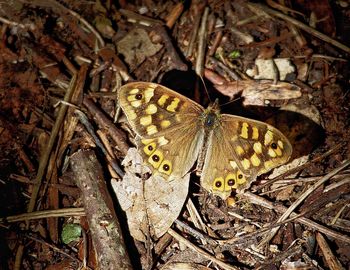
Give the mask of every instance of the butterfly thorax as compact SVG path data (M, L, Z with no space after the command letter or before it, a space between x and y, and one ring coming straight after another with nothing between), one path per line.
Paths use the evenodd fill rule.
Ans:
M203 113L201 118L204 128L209 129L209 130L214 129L218 126L220 118L220 111L218 103L218 100L215 101L215 102L209 105L207 109L205 109Z

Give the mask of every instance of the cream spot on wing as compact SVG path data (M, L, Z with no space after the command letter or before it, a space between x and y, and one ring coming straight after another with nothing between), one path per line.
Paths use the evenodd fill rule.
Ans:
M230 164L232 167L234 169L238 167L236 162L234 161L230 161Z
M140 118L140 124L143 126L149 126L152 122L152 116L150 115L146 115L148 116L144 116Z
M248 139L248 123L244 122L245 123L242 123L241 133L240 136L245 139Z
M176 108L177 108L180 101L178 98L174 98L171 102L166 108L167 110L171 112L175 112Z
M146 109L145 112L148 114L155 114L157 111L157 106L154 104L149 104Z
M130 90L129 93L129 94L134 95L138 93L139 91L139 89L138 88L134 88Z
M260 142L256 142L255 144L254 142L253 148L255 153L260 154L262 153L262 144Z
M151 125L147 127L146 131L148 135L152 135L158 132L158 130L156 126L155 125Z
M278 149L275 149L275 153L279 156L283 155L282 154L282 150L280 148L276 148Z
M270 148L269 147L268 154L269 156L273 158L277 156L276 152L272 149Z
M134 120L138 117L137 116L134 110L129 110L128 115L128 119L130 120Z
M160 124L162 128L166 128L170 126L171 122L168 120L162 120Z
M252 127L252 139L257 140L259 137L259 131L257 127Z
M282 141L281 140L277 140L279 141L277 142L279 147L282 149L284 148L284 145Z
M169 97L168 95L162 95L157 102L159 106L163 107L163 106Z
M141 100L134 100L136 101L132 101L131 104L134 108L135 108L139 107L142 103Z
M175 115L175 119L177 122L181 122L182 119L181 118L179 114L177 114Z
M144 92L145 98L146 103L148 103L153 96L154 94L154 87L150 87L152 86L148 87L147 87Z
M244 150L241 146L237 146L236 149L235 148L237 154L239 155L243 155L245 151Z
M154 141L154 139L142 139L141 142L145 145L147 145Z
M249 169L250 165L250 161L246 158L242 161L242 165L245 170Z
M259 166L261 162L259 158L255 152L251 157L250 160L254 167L255 166Z
M270 144L272 142L273 138L273 132L272 134L271 130L267 130L267 131L264 138L264 145L266 146Z
M136 100L135 95L129 95L128 97L127 95L127 99L130 103L131 102Z
M169 140L168 140L163 136L162 136L157 139L158 143L160 146L168 144Z

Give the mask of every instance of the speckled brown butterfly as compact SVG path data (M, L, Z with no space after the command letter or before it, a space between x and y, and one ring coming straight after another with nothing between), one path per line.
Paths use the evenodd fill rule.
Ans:
M292 152L292 146L286 137L277 129L265 123L237 116L220 113L217 102L205 109L201 106L188 98L158 84L146 82L133 82L122 86L119 90L118 97L119 103L125 114L131 126L138 136L137 141L137 146L144 160L154 174L159 174L168 181L181 177L188 173L197 159L201 169L201 186L224 199L228 197L233 189L242 190L246 188L260 175L288 161Z

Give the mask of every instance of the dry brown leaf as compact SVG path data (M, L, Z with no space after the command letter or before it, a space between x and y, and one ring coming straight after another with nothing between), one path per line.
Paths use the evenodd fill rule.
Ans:
M130 65L131 71L135 68L140 64L148 57L152 56L158 52L162 48L162 44L156 44L152 43L147 33L144 29L139 29L139 28L131 31L117 43L117 48L119 53L125 56L125 61Z
M259 106L265 106L272 101L281 100L286 100L293 99L301 97L301 92L300 87L286 82L279 82L276 84L270 80L261 80L257 81L251 80L242 80L238 81L232 82L219 85L215 85L215 88L221 93L233 99L237 94L241 92L241 97L244 98L243 103L244 106L252 105Z
M251 105L260 106L265 106L272 101L279 100L286 100L293 99L301 97L301 91L299 87L295 85L285 82L279 82L276 84L273 83L273 81L265 80L260 81L255 81L255 84L250 84L244 89L242 93L242 97L244 97L243 104L245 106Z
M167 231L178 216L185 202L188 193L189 179L189 173L181 178L168 182L159 176L152 176L145 181L141 177L150 172L149 168L144 165L141 157L135 148L130 148L123 162L126 172L122 181L113 180L112 185L122 209L126 212L129 227L131 235L136 239L145 242L148 236L157 239L167 232Z
M295 186L293 185L289 185L291 186L287 186L277 193L276 198L276 200L281 201L288 201L292 198L293 198L292 194L294 191Z

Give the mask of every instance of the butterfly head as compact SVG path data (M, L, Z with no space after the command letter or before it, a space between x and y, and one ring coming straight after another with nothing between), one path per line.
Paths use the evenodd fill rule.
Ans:
M220 113L220 110L219 99L215 99L215 101L208 106L207 110L212 111L216 113Z

